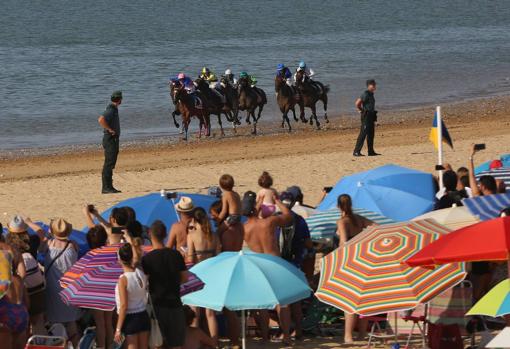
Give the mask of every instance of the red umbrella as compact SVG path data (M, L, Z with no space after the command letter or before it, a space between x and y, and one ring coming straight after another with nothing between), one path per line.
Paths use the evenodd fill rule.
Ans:
M478 223L459 229L442 237L426 246L420 251L404 262L410 266L430 266L440 264L445 264L455 262L494 261L500 261L509 260L510 256L510 217L502 217Z

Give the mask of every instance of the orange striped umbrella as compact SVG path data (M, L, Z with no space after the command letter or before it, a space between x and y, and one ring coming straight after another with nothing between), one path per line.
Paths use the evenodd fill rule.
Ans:
M452 287L464 279L466 274L463 263L447 264L434 269L415 268L402 264L405 260L433 241L451 231L433 220L420 221L390 224L370 227L322 259L320 285L315 295L323 302L341 309L345 312L361 314L366 316L415 308L418 304L427 302L437 295Z

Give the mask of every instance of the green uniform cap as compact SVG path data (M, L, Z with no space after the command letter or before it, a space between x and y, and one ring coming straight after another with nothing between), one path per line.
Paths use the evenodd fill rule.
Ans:
M114 91L111 96L111 99L122 99L122 91Z

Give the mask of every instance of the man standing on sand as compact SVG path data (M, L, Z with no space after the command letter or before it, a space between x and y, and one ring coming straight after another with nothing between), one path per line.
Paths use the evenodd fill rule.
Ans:
M366 137L367 140L368 156L376 156L381 154L375 153L374 146L375 123L377 120L377 112L375 109L375 102L374 93L376 90L376 81L372 79L366 82L367 86L367 90L356 100L355 105L361 114L361 127L360 131L353 154L356 157L364 156L361 152Z
M264 218L259 218L257 208L257 194L248 190L245 194L242 201L242 214L248 218L244 226L245 233L244 239L248 247L252 252L269 254L275 256L280 256L280 250L277 238L275 233L277 229L286 226L292 222L292 216L290 211L279 199L276 195L272 198L281 212L281 215L275 215ZM284 343L290 345L290 336L291 314L290 309L288 305L276 307L278 315ZM268 341L269 337L269 314L267 310L260 310L260 328L263 339Z
M103 145L105 158L102 173L102 194L120 193L121 191L114 188L113 185L113 170L116 164L119 151L120 123L118 111L118 108L122 101L122 91L114 91L111 96L111 102L107 107L103 114L98 117L98 122L104 130L104 134L102 143Z

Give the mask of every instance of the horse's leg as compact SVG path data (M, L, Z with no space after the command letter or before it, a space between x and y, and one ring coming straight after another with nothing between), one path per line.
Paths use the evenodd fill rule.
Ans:
M176 111L174 110L171 115L172 115L173 120L174 124L175 127L178 128L180 127L179 123L176 120Z
M307 119L305 117L305 110L304 105L301 101L298 105L300 110L300 115L299 117L302 122L305 123L307 122Z
M320 127L320 123L316 114L316 104L314 104L311 106L312 116L310 120L312 121L311 125L312 123L313 125L313 119L315 119L316 125L316 127L319 131Z
M183 140L186 141L188 140L188 132L189 120L189 116L188 116L183 113L182 114L183 124L182 126L184 135Z
M203 114L203 115L205 122L205 135L206 137L210 137L211 135L211 125L210 114ZM221 114L220 115L221 117Z
M286 120L289 130L289 134L292 130L292 129L289 117L288 116L289 109L287 109L284 114L284 123Z
M299 120L296 115L295 109L294 105L290 110L292 111L294 120L296 121L294 122L298 122Z
M329 120L327 114L327 109L328 99L327 94L324 94L322 101L323 101L324 109L324 116L326 123L329 123Z
M251 124L250 119L250 109L247 109L246 123L249 124Z
M257 133L257 118L255 116L255 108L254 108L250 111L250 115L252 116L254 122L253 123L252 135L256 135Z
M218 116L218 121L221 131L221 136L224 137L225 135L224 130L222 124L221 117L221 113L219 113ZM228 117L227 115L227 119L228 121Z
M256 121L257 123L260 118L264 107L264 104L260 104L259 106L258 115L256 119Z

